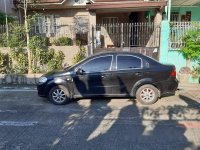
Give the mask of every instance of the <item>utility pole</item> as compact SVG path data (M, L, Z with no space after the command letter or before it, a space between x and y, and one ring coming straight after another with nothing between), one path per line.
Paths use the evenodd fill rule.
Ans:
M171 19L171 0L168 0L168 9L167 13L169 13L167 15L169 23Z
M4 5L6 18L6 29L7 37L7 39L9 34L8 33L8 21L7 10L7 6L5 0L4 1Z

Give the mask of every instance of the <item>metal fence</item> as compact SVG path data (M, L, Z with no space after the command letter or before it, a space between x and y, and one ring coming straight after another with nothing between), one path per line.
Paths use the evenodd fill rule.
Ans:
M6 25L0 25L0 34L7 32L6 31Z
M183 47L185 43L184 44L183 38L189 31L193 31L198 29L199 27L200 29L200 22L171 22L170 25L170 41L169 41L171 51L172 50L180 50L182 46Z
M96 27L93 32L96 33L96 43L97 47L108 47L106 48L113 47L159 47L160 39L160 26L153 23L143 22L139 22L141 23L126 23L106 24L97 24Z
M75 44L75 41L79 40L83 45L87 45L88 41L88 36L89 28L87 27L80 27L78 26L61 23L57 24L33 24L29 32L30 36L39 35L46 37L48 37L51 43L56 39L60 38L61 37L66 37L71 38L74 42ZM0 25L0 34L6 33L6 26L4 25ZM8 25L9 33L13 32L10 30L12 25ZM15 26L24 26L21 24L19 24ZM19 34L21 34L20 32Z
M52 41L57 38L62 37L68 37L72 39L74 39L75 32L74 29L73 25L71 25L60 23L62 24L36 24L32 26L30 31L30 35L42 35L50 38L51 42Z

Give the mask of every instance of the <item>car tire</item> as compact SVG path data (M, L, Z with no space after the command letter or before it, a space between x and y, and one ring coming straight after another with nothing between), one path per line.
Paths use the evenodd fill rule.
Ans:
M156 102L157 102L159 96L159 92L157 88L152 85L148 84L144 85L138 88L136 92L136 99L141 103L145 105L150 105L155 103Z
M51 89L49 93L49 100L53 103L57 105L63 105L69 103L71 99L70 100L69 92L67 88L61 85L57 85L59 86L55 86L52 88Z

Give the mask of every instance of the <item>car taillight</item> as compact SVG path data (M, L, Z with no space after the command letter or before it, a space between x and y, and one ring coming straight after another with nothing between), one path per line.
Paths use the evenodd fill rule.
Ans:
M176 68L174 66L170 74L171 77L176 77Z

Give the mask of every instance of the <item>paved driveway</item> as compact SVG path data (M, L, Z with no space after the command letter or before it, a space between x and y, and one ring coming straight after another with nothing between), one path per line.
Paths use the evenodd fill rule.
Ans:
M93 150L97 149L102 150L152 150L200 150L200 105L199 100L188 96L184 91L179 91L176 96L163 98L153 105L149 106L143 106L130 99L116 99L82 100L76 101L64 106L56 106L50 103L46 100L38 97L36 91L32 90L12 90L7 90L3 91L0 91L0 150L47 150L51 149L70 150L70 149L74 150L78 149L83 150Z

